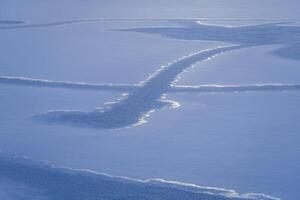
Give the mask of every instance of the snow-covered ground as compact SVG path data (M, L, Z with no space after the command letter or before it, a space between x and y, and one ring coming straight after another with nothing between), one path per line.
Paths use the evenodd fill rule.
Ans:
M96 198L121 199L200 199L204 198L221 199L243 198L250 199L274 199L261 193L287 200L299 199L300 195L298 190L300 166L298 138L300 110L299 73L299 29L297 23L243 28L230 28L196 24L194 20L145 20L141 18L226 18L227 20L209 20L200 22L220 25L250 25L275 22L270 19L293 20L300 18L297 11L300 6L298 1L283 2L274 0L266 2L252 1L246 5L241 1L224 2L220 1L131 1L127 3L120 1L59 1L43 2L30 0L26 2L12 1L0 1L0 10L0 148L3 152L0 157L0 199L92 199ZM46 120L53 109L61 111L53 117L61 119L61 113L72 110L79 110L80 121L90 121L90 115L96 108L121 98L120 104L111 104L107 114L123 120L108 126L92 127L75 126L79 123L72 113L58 123L50 124L32 120L32 116L46 113ZM222 51L203 56L203 50L239 44L248 46L234 51ZM155 100L165 93L165 99L181 105L173 110L166 101L160 102ZM147 123L137 126L129 126L137 123L137 119L155 109L146 119ZM139 181L155 178L205 186L201 187L163 181ZM179 72L181 76L173 88L167 87ZM71 169L86 169L114 176L79 171ZM228 18L255 18L247 21L232 20ZM44 160L50 161L55 167L39 163ZM130 92L132 96L122 97L122 92ZM104 85L78 85L78 82ZM124 116L129 112L131 120L124 120ZM215 84L220 86L211 85L203 90L201 85ZM179 85L198 86L175 88ZM14 157L28 156L29 160ZM206 56L211 59L199 63ZM231 189L235 190L245 195L236 194ZM140 18L135 20L117 18ZM158 71L162 65L168 66ZM133 178L116 178L121 176ZM155 72L155 76L148 79Z

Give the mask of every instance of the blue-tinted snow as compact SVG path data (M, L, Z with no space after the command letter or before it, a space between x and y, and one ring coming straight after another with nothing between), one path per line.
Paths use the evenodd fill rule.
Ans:
M52 123L64 123L75 126L79 126L101 128L109 129L126 127L140 123L144 117L154 110L162 107L161 99L167 91L169 86L174 83L179 74L198 62L212 57L220 53L230 50L248 47L274 44L297 43L299 39L300 31L299 27L295 26L279 26L287 23L274 23L257 25L229 27L227 26L203 24L192 20L181 20L182 27L157 27L143 28L125 29L122 31L127 31L157 34L179 40L202 40L227 42L241 44L247 46L225 47L220 47L209 51L205 51L185 57L165 66L158 70L145 81L141 85L136 91L108 107L89 112L76 110L77 111L61 110L50 111L44 114L37 115L33 118ZM11 29L21 28L25 28L29 29L36 28L67 25L80 23L99 22L98 20L78 20L76 21L65 21L40 24L36 24L20 26L12 26ZM45 82L38 81L37 83L41 84ZM278 89L282 89L282 83ZM272 85L272 89L277 88ZM244 90L245 86L240 87ZM298 59L298 56L292 58ZM293 55L297 55L296 51ZM284 56L282 53L278 55ZM268 88L267 84L264 88Z
M130 129L107 131L85 130L62 126L50 127L28 121L27 117L39 112L46 112L53 109L72 109L89 110L108 101L120 98L117 94L88 92L1 86L0 145L2 150L20 155L27 155L36 160L50 160L59 165L77 168L86 168L115 175L121 175L143 179L156 177L205 185L233 188L243 192L260 192L288 199L299 199L298 185L300 181L298 177L300 166L298 155L299 150L298 139L299 126L295 119L299 119L298 107L300 99L298 92L201 95L171 94L168 98L181 102L182 106L175 111L166 109L151 116L151 123ZM108 29L141 27L146 26L166 26L165 22L148 24L137 22L126 23L114 25L85 24L30 30L6 30L0 32L1 48L1 75L20 77L20 76L51 80L96 83L134 84L144 79L160 65L193 52L221 45L214 42L203 43L171 40L157 37L131 33L112 33L106 34ZM119 7L112 1L86 1L82 2L60 1L42 2L1 1L0 12L1 20L18 20L33 23L39 23L75 19L92 19L106 17L184 17L233 17L286 19L299 17L299 1L251 1L245 6L245 1L235 1L231 2L217 1L166 1L159 3L153 1L126 3ZM183 85L218 84L232 84L285 83L296 84L298 80L299 62L273 56L268 53L277 48L272 48L265 53L265 47L260 47L253 50L242 50L229 55L222 55L208 62L199 64L179 79Z
M54 81L50 80L36 79L21 77L16 77L0 76L0 83L7 85L13 85L27 87L57 88L57 89L61 88L65 89L95 91L102 91L117 92L122 93L126 96L131 93L141 88L143 84L132 84L134 85L126 84L95 84L78 82L62 81ZM208 84L204 85L181 85L175 84L169 85L165 92L170 93L175 92L180 93L187 93L191 92L200 93L213 93L220 92L218 93L235 92L262 91L279 91L300 90L300 84L291 84L269 83L263 84L252 84L236 85L232 84L228 85Z
M14 25L18 25L26 23L26 21L22 21L12 20L0 20L0 25ZM5 27L10 27L11 26L7 26ZM4 28L5 26L2 27ZM2 28L1 26L0 28Z
M92 199L161 199L194 199L229 200L277 200L279 199L261 194L247 193L249 194L239 194L232 190L228 190L220 188L207 187L203 187L191 184L187 184L156 179L148 180L144 181L131 179L123 177L115 177L103 174L98 174L88 170L76 170L65 168L60 168L44 163L36 163L24 158L17 158L10 156L0 155L0 163L1 187L2 185L0 196L3 192L6 199L45 199L60 200L71 199L75 200ZM26 187L20 190L20 186Z
M245 26L225 26L209 24L204 24L200 22L195 21L191 26L190 23L185 24L181 27L152 27L140 28L126 29L122 31L131 31L152 34L156 34L160 35L164 37L172 38L182 40L197 40L216 41L227 42L236 44L246 44L255 46L261 45L280 44L284 44L285 46L283 50L276 50L274 55L296 59L300 59L299 52L300 47L296 47L299 43L300 27L294 26L283 26L291 22L282 22L276 23L264 24Z
M75 126L91 127L109 129L129 127L137 124L142 123L143 118L151 112L164 106L162 97L168 90L171 83L175 83L176 77L186 69L198 62L205 60L222 53L248 47L249 46L229 46L227 47L219 47L214 49L198 52L182 58L157 70L155 73L145 80L137 90L127 95L122 99L117 102L111 104L107 107L90 112L82 111L56 110L34 116L35 119L52 123L63 123Z

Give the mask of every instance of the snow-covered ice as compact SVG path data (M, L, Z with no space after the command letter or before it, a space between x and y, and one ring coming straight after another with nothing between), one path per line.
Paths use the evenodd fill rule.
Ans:
M187 184L157 179L152 179L143 181L131 179L124 177L115 177L104 174L97 173L87 170L77 170L66 168L61 168L50 165L46 163L36 163L24 158L18 158L10 156L0 155L1 184L2 188L1 192L3 193L3 188L6 193L12 192L4 196L0 193L4 198L13 199L13 193L16 199L50 199L57 200L72 199L76 200L89 199L174 199L202 199L225 200L229 199L242 200L279 200L263 194L239 194L232 190L228 190L220 188L207 187L203 187L191 184Z
M131 94L105 108L99 109L91 112L81 111L57 110L34 116L34 119L40 120L52 123L64 123L75 126L80 126L110 129L126 127L137 124L141 124L145 117L158 108L163 107L161 99L171 85L175 83L177 76L198 62L209 59L223 52L249 47L274 44L293 44L290 51L289 47L284 47L284 51L293 52L289 54L282 53L282 49L276 50L276 55L282 56L291 55L288 58L300 59L297 53L297 48L294 52L295 44L299 42L300 29L296 26L280 26L287 23L276 23L246 26L227 26L203 24L195 20L188 19L179 21L184 27L171 27L123 29L122 31L130 31L146 33L159 34L168 37L183 40L208 40L234 43L240 45L224 47L204 51L181 58L172 63L162 67L141 84L139 88ZM88 88L93 89L101 87L103 89L113 88L110 84L95 85L89 84L47 81L19 78L1 77L2 83L13 83L17 84L24 83L28 85L46 86L70 88ZM265 84L262 86L257 85L251 86L237 86L217 87L225 92L242 90L251 91L284 90L297 89L298 84ZM8 27L13 29L24 28L35 28L67 25L81 23L95 22L104 21L99 19L93 20L78 20L54 22L42 24L33 24ZM180 88L190 88L203 90L203 87L188 87L184 86ZM118 88L123 86L115 86ZM173 22L178 20L171 20Z
M0 101L0 149L4 152L0 158L0 199L145 199L275 199L279 198L289 200L300 198L298 187L300 181L298 177L300 167L298 137L300 127L297 121L299 117L299 28L297 23L299 2L292 0L287 4L281 1L273 0L266 2L255 0L245 4L235 0L225 3L217 0L196 2L162 1L99 2L93 1L78 2L58 1L47 2L30 2L4 1L0 3ZM98 114L94 118L93 111L99 105L95 112L109 113L108 122L99 126ZM30 119L40 117L49 122L49 115L56 123L48 125ZM145 119L149 122L138 126L130 126ZM77 128L79 124L96 128ZM46 159L53 164L38 163ZM171 104L177 109L165 109ZM27 156L31 159L23 159L18 157ZM239 45L247 45L243 49Z

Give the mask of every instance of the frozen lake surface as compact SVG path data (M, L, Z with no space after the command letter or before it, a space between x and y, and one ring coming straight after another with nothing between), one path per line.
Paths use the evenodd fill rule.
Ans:
M244 199L271 200L275 199L292 200L300 198L298 187L300 183L299 135L300 69L300 28L295 20L300 17L295 10L300 7L299 2L291 1L289 6L278 1L272 0L272 9L268 9L270 4L254 1L245 8L237 0L227 5L217 0L198 3L162 2L157 4L145 1L145 5L132 1L130 7L121 2L113 4L93 1L70 4L66 1L54 1L50 3L25 3L10 1L0 3L0 91L0 151L0 199L17 200L22 199L182 199ZM179 18L195 18L220 18L216 20L206 19L200 20ZM234 20L230 18L249 18L246 20ZM148 21L142 18L157 18Z

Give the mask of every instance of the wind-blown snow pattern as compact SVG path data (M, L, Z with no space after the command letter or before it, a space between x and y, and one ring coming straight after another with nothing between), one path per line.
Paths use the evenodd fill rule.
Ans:
M77 126L110 129L120 128L140 124L144 121L144 117L154 110L166 105L166 102L162 101L162 96L167 92L170 85L175 82L177 76L186 69L196 63L217 55L224 52L245 48L250 46L240 45L242 46L233 46L221 47L209 50L202 51L182 58L166 66L162 67L158 70L144 82L141 85L136 91L115 103L110 105L107 107L90 112L61 110L47 112L47 113L37 115L32 118L51 123L62 123Z
M21 184L24 188L22 192L27 193L26 188L30 189L32 199L38 199L65 200L69 199L76 200L90 199L125 200L148 200L152 199L169 200L199 200L207 199L214 200L278 200L280 199L262 194L250 193L240 194L235 191L221 188L208 187L204 187L196 185L158 179L140 180L132 179L124 177L115 177L86 170L77 170L69 168L64 168L56 167L47 163L35 162L25 158L15 157L0 154L0 184L5 186L8 182L12 190L15 183L16 186ZM9 198L9 193L7 197Z

